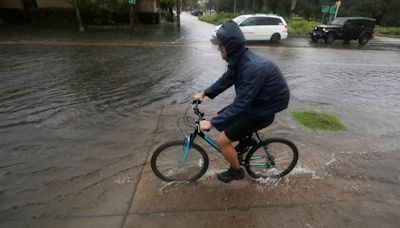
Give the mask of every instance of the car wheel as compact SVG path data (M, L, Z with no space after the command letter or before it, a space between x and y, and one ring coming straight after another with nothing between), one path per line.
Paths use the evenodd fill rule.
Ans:
M272 44L276 44L279 43L279 42L281 38L280 34L276 33L272 35L270 41Z
M360 45L365 45L369 42L370 38L370 35L369 34L366 34L362 35L359 39L359 41L358 41Z
M334 42L335 38L335 34L333 32L329 32L325 37L324 40L326 44L332 44Z
M318 37L316 36L311 35L311 39L313 42L317 42L318 41Z

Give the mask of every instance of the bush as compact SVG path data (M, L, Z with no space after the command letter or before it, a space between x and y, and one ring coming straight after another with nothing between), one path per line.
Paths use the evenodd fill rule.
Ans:
M61 25L76 24L77 22L75 12L73 8L39 8L35 9L31 9L29 12L30 18L30 23L35 24L57 25Z
M200 20L210 23L218 25L218 24L222 24L238 16L239 14L232 13L226 12L219 12L221 13L210 15L204 15L199 17L199 21Z
M400 35L400 27L378 27L377 32L381 34L398 35Z
M26 19L24 13L22 10L14 9L0 9L0 22L1 20L6 24L24 24Z
M290 19L286 19L286 20L288 24L288 34L291 35L307 35L312 31L314 27L320 24L322 24L318 21L311 21L300 18L294 18Z

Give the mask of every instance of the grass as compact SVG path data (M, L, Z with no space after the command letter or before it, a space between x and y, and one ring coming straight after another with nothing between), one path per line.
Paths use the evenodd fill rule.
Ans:
M302 110L294 110L290 111L290 112L294 119L306 127L312 130L336 131L343 131L347 130L347 127L341 122L339 118L331 114L318 111L314 110L306 110L300 109Z
M222 24L240 15L238 14L237 14L226 12L221 12L221 13L209 15L204 15L199 17L199 21L200 20L210 23L215 24L217 25Z
M317 25L321 23L318 21L310 21L300 18L293 18L291 19L285 19L285 20L288 24L288 31L289 35L308 35L311 30ZM238 14L221 12L221 13L210 15L204 15L199 17L199 20L218 25L218 24L222 24L240 15Z
M299 17L295 17L291 18L284 18L288 25L288 35L309 35L313 28L318 25L322 23L317 20L307 20L303 18ZM222 24L234 18L240 14L236 14L227 12L221 12L221 13L209 15L204 15L199 17L199 20L218 25L218 24ZM377 31L380 34L396 35L400 35L400 27L384 27L378 26Z
M400 27L383 27L379 26L377 30L378 33L381 34L396 35L400 35Z

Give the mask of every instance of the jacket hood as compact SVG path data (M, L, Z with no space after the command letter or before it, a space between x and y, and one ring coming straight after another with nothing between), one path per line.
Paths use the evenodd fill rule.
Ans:
M216 34L217 39L221 42L221 45L223 45L227 51L228 56L228 60L229 66L235 66L238 61L238 60L243 53L246 49L245 47L246 41L242 32L239 27L236 23L232 21L227 21L229 22L224 23L218 30Z

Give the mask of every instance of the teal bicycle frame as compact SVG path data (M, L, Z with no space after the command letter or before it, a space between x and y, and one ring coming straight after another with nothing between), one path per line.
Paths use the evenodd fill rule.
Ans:
M180 166L183 167L186 160L189 155L191 146L192 143L197 136L199 136L210 145L219 152L221 152L220 148L219 147L213 138L209 137L208 135L203 132L199 130L199 126L197 124L194 132L186 137L185 141L184 150L181 156L180 161ZM268 158L269 163L254 163L249 166L254 167L265 167L269 168L272 165L271 162L273 163L266 147L264 146L263 145L264 152L265 150L266 157L252 157L251 160L256 160ZM256 131L256 135L260 142L261 138L257 132Z
M180 166L183 166L190 152L191 145L194 140L197 136L198 135L199 136L210 145L219 152L221 152L221 151L215 140L214 140L206 134L199 130L199 126L196 126L196 128L194 132L190 135L186 136L184 148L184 150L180 159Z

